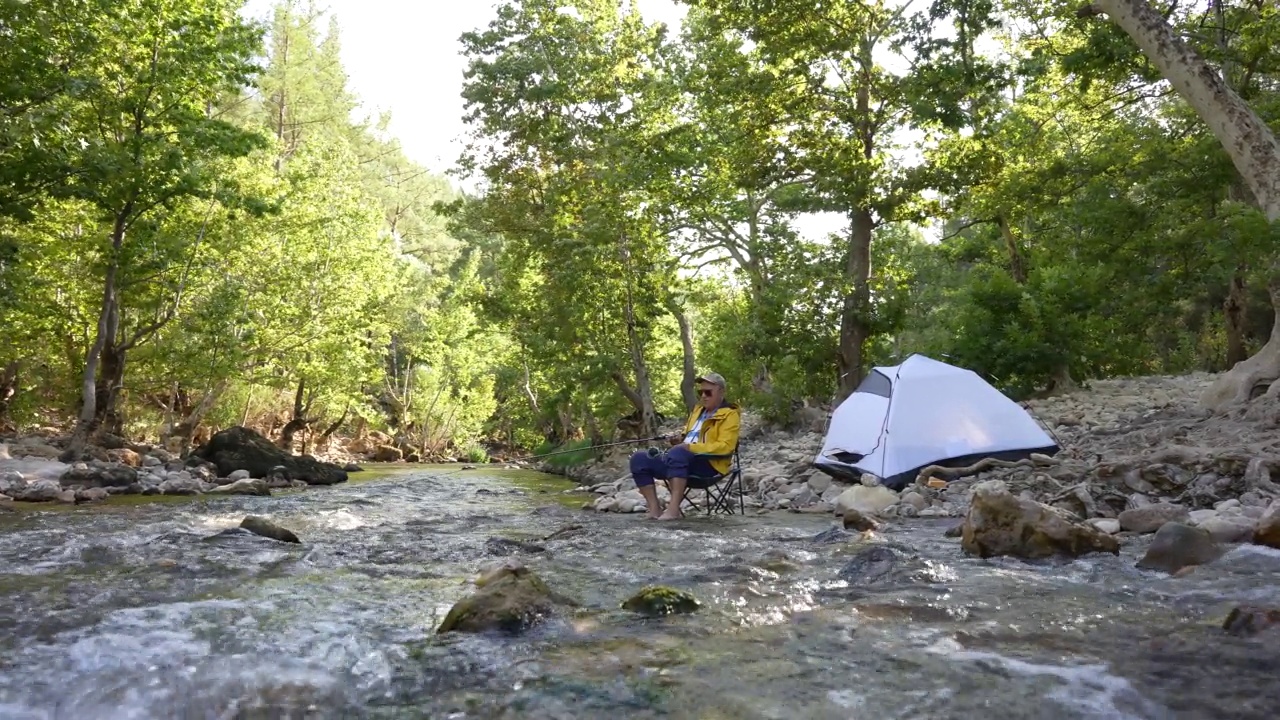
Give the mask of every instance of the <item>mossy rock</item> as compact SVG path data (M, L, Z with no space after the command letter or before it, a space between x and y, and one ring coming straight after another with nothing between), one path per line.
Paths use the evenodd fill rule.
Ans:
M700 603L690 594L684 591L664 586L647 586L621 604L621 608L640 614L653 617L675 614L692 613L700 607Z
M479 588L476 593L455 603L437 630L437 635L453 631L477 633L491 631L516 634L538 624L556 612L558 605L576 606L576 602L552 591L544 582L525 567L513 564L507 564L486 573L476 582Z

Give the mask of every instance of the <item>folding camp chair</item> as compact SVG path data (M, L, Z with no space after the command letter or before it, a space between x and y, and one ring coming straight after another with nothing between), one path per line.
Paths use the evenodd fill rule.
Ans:
M727 472L708 476L691 476L688 480L704 487L687 487L684 502L689 504L696 512L704 512L709 516L720 513L733 514L735 493L738 507L736 511L740 514L745 514L744 492L742 482L742 474L738 447L729 455L714 455L705 457L731 457L731 464ZM689 498L689 490L703 489L705 502L700 505ZM670 490L669 481L662 480Z

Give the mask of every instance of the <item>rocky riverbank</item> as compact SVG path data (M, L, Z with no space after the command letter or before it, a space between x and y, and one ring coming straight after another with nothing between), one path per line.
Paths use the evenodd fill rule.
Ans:
M120 442L110 449L92 445L84 451L88 459L70 464L59 462L67 440L55 437L28 437L0 445L0 508L15 502L59 502L71 504L100 501L114 495L198 495L208 493L234 495L269 495L273 489L304 488L313 485L329 485L345 481L348 473L361 469L353 463L343 467L307 456L296 456L282 450L257 433L244 428L232 428L214 435L209 442L183 458L161 447Z
M1025 406L1051 431L1062 449L1059 454L988 469L944 483L918 481L898 494L880 486L851 485L837 481L810 466L822 445L822 421L800 432L769 431L753 418L745 418L741 453L747 506L758 511L785 510L846 516L851 509L878 522L909 518L968 517L977 485L993 480L1018 500L1049 508L1060 517L1121 538L1154 532L1170 521L1206 531L1216 542L1239 542L1280 532L1280 502L1269 516L1268 509L1280 492L1270 475L1280 472L1280 402L1265 397L1229 413L1213 415L1199 407L1199 398L1216 376L1204 373L1174 377L1125 378L1099 381L1069 394L1027 402ZM628 452L622 449L570 474L599 496L589 506L601 512L641 512L645 507L626 470Z

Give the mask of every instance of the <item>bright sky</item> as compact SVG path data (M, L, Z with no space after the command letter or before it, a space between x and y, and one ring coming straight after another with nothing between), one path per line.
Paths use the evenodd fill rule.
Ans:
M349 78L349 85L370 115L389 109L392 119L390 130L400 139L408 156L436 172L453 169L462 149L462 138L465 131L461 93L465 66L459 38L465 32L486 27L495 15L496 0L314 0L317 8L337 15L341 34L342 59ZM686 9L672 0L637 0L642 13L649 22L664 22L677 29ZM840 218L806 218L800 222L800 233L818 239L844 224ZM250 17L268 21L275 0L248 0L245 11ZM298 6L305 7L308 0L298 0Z

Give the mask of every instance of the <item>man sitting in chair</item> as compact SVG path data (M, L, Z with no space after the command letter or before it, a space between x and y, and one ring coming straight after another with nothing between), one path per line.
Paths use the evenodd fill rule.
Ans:
M666 439L673 447L664 453L636 452L630 457L630 468L635 484L646 501L648 518L664 520L678 519L682 516L681 507L687 487L708 488L730 469L732 455L737 445L740 426L740 414L737 405L724 402L726 382L718 373L707 373L697 377L699 402L688 418L683 435L672 435ZM670 490L670 501L664 512L660 506L655 486L655 479L667 479Z

